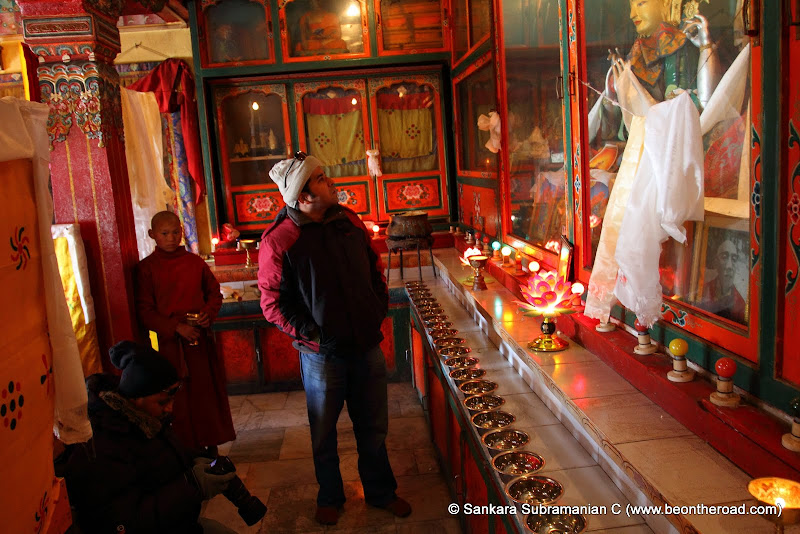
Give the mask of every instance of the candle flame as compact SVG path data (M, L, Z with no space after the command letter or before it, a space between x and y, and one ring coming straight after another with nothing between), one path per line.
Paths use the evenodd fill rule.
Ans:
M460 259L463 265L469 266L468 257L476 255L481 255L482 251L477 248L467 248L464 253L464 254Z

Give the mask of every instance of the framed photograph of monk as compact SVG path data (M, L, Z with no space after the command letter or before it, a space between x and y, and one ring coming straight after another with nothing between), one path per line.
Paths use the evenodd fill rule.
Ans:
M711 216L707 214L705 222L697 226L700 240L695 257L696 289L694 293L694 305L717 316L742 324L747 324L749 307L748 281L749 233L749 220L731 217Z

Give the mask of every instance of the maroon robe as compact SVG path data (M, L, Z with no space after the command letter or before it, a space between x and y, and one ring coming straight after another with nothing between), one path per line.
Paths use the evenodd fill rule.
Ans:
M200 257L181 248L169 254L156 247L154 252L139 263L136 274L136 306L140 324L158 335L158 351L175 366L183 380L183 386L175 397L173 429L186 446L194 448L217 445L236 439L225 384L224 366L216 351L209 329L203 329L198 345L192 346L176 333L176 326L185 320L186 312L205 312L214 321L221 307L222 301L219 284L210 269Z

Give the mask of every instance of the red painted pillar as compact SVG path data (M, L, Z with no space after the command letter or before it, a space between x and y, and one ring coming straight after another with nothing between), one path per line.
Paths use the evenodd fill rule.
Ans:
M123 137L119 77L112 63L120 48L116 23L124 2L68 0L64 1L20 0L24 38L38 59L38 75L42 101L51 106L47 128L51 144L51 176L56 223L78 223L85 243L101 352L106 355L108 347L121 339L132 339L137 333L133 303L132 269L138 258Z

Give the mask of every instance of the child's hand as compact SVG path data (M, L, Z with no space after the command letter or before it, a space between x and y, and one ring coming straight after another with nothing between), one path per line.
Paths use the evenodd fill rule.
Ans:
M209 317L207 313L203 312L201 312L198 317L197 322L200 327L206 328L210 327L211 323L210 317Z
M176 331L178 335L190 342L193 342L199 339L200 335L200 330L191 326L186 323L179 323L176 327Z

